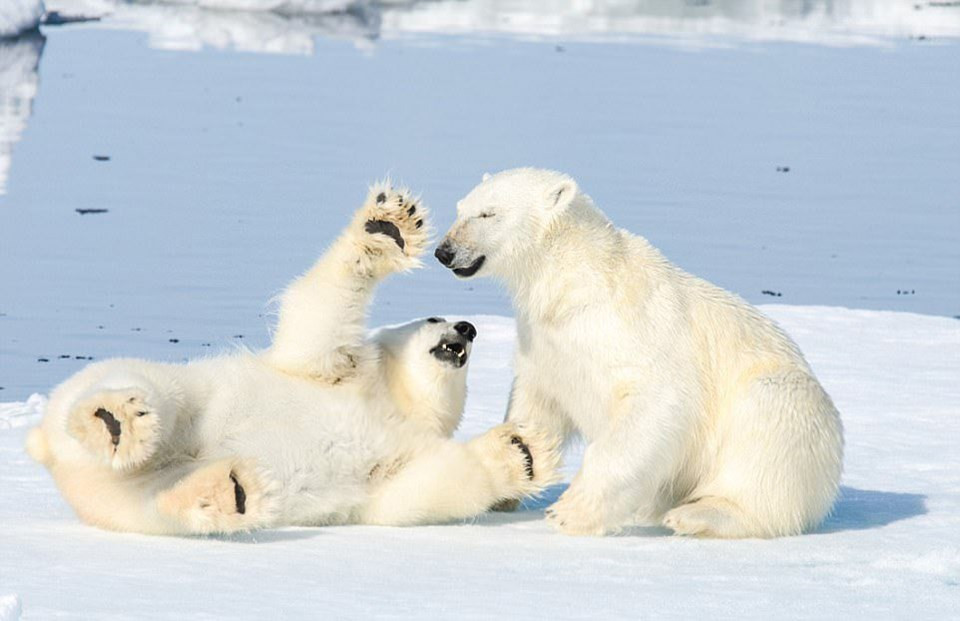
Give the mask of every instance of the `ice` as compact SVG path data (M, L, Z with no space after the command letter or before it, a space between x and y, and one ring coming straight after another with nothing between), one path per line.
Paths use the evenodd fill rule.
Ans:
M14 594L5 594L0 596L0 621L19 621L22 610L22 604L18 595Z
M960 434L960 321L906 313L807 306L762 306L796 339L843 415L847 442L842 494L833 514L816 533L774 540L715 541L677 538L660 529L634 529L622 537L574 539L553 533L542 520L542 508L564 488L560 485L516 514L490 514L463 523L406 529L369 527L291 528L218 538L173 539L103 532L81 525L61 499L47 474L24 454L25 426L0 431L0 593L16 592L23 601L23 618L146 619L221 618L493 618L783 618L954 618L958 612L957 586L960 581L960 454L954 445ZM511 377L509 360L515 336L512 319L494 316L469 317L480 329L469 374L470 393L460 438L467 438L502 420ZM0 420L35 420L42 401L36 396L29 402L0 407ZM580 453L571 452L567 474L576 469Z
M573 41L645 40L652 43L694 47L733 45L745 42L784 41L836 46L889 45L897 39L960 37L960 10L948 3L889 0L786 0L724 0L709 2L594 0L442 0L438 1L256 0L187 0L129 3L122 0L48 0L49 8L65 14L106 17L100 27L132 29L149 33L151 45L165 49L226 48L247 51L302 54L313 52L312 38L318 35L346 36L365 47L374 39L434 35L500 35L532 39L559 39Z
M46 396L34 392L25 402L10 402L0 403L0 430L16 428L31 425L36 425L39 421L46 406Z
M916 3L893 0L785 0L728 0L683 2L668 0L625 2L621 0L443 0L439 2L415 2L397 10L383 10L381 30L391 33L496 33L540 38L559 37L576 40L607 39L612 35L624 37L655 37L697 47L727 41L788 41L835 45L880 44L886 39L913 36L957 36L960 32L960 12L933 2Z
M7 37L12 37L20 33L37 28L44 13L44 0L3 0L0 4L0 39Z
M33 32L14 38L0 38L0 196L5 192L6 180L9 172L13 147L19 139L26 126L32 110L33 101L37 93L39 80L37 70L44 43L43 35ZM0 35L2 35L2 14L0 14Z
M362 3L346 0L191 0L129 3L122 0L54 0L48 7L70 17L98 18L91 27L142 31L148 33L152 47L171 50L228 49L245 52L292 54L311 54L314 48L313 38L321 35L354 38L362 41L369 34Z

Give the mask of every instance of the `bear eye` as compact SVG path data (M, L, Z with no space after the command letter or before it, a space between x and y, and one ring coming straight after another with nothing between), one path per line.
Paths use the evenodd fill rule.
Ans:
M490 218L494 216L494 212L481 212L478 217L481 218L485 219L486 218Z
M429 323L440 323L444 320L443 319L438 317L430 317L425 320Z

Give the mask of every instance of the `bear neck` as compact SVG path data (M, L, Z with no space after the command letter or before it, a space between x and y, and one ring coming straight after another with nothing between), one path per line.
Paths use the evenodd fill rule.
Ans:
M450 381L446 378L427 380L415 373L410 372L405 366L394 361L391 372L387 372L386 379L387 385L392 401L403 418L427 429L431 432L445 437L450 436L459 425L465 404L465 385L460 389L460 383Z
M570 206L547 225L536 241L511 263L517 267L503 279L512 294L517 315L545 322L556 321L596 302L598 288L616 288L615 278L617 271L613 267L623 262L626 255L623 236L585 194L578 194Z

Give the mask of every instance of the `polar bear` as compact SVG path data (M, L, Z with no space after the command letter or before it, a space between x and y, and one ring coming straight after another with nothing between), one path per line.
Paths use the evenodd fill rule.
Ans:
M794 343L778 326L741 298L679 269L643 238L616 228L567 175L524 167L489 176L457 204L457 219L434 255L459 277L491 276L503 282L512 293L518 329L515 374L506 418L564 439L577 431L587 441L582 466L561 498L547 512L547 519L563 533L602 535L632 524L662 524L683 535L731 538L788 536L816 527L833 506L842 469L843 435L839 414Z
M155 534L223 533L282 525L368 524L405 525L452 520L477 515L499 501L534 494L553 481L559 453L548 437L530 433L520 424L507 422L462 445L450 439L465 406L467 364L476 330L469 322L451 322L435 317L381 330L368 338L363 321L376 284L388 274L416 267L428 240L425 209L404 190L394 190L385 184L374 187L351 223L309 272L293 282L282 296L278 323L271 347L260 353L244 352L177 365L122 358L91 364L53 390L43 422L28 436L28 452L49 469L65 498L85 522L108 529Z

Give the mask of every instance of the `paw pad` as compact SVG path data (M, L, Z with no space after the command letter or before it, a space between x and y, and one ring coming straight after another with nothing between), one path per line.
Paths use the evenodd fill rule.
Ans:
M533 456L529 447L520 436L514 435L510 438L511 444L517 446L522 453L523 451L525 462L525 471L528 479L533 480L535 475L533 464Z
M365 224L364 230L368 233L374 234L378 233L386 235L392 238L402 250L405 246L405 242L398 227L392 222L384 220L368 220Z
M246 514L246 494L244 488L239 482L235 473L231 471L229 477L234 485L234 489L235 501L237 513L242 514Z
M111 437L111 441L114 447L119 445L121 433L121 424L114 416L111 412L103 408L98 408L93 416L102 419Z

